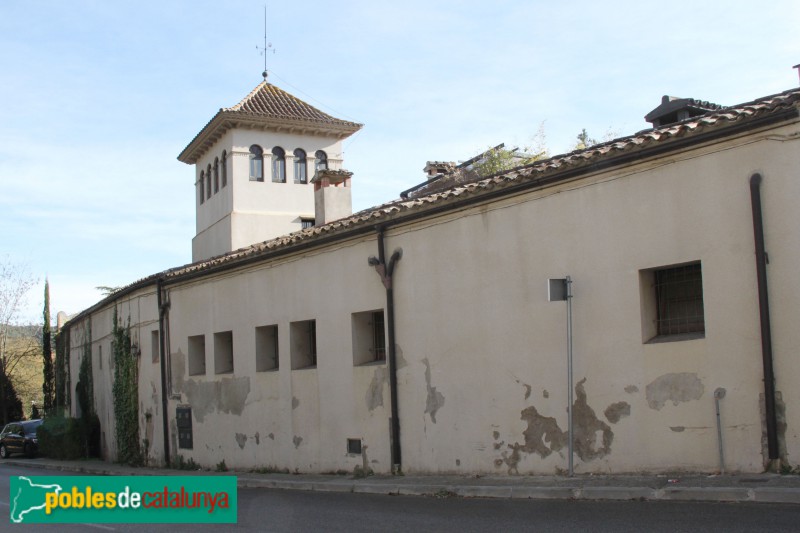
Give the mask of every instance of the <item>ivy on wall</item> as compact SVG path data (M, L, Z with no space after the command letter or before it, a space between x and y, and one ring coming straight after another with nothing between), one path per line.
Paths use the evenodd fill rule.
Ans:
M116 425L116 437L118 454L117 461L137 467L143 463L143 455L140 445L138 411L138 360L136 347L132 344L130 334L130 324L124 327L119 322L117 310L115 307L113 318L112 347L114 366L114 378L112 390Z
M87 320L84 329L84 337L83 352L79 368L78 381L76 387L76 398L78 403L79 413L79 417L88 417L95 413L93 389L92 354L92 339L91 320Z
M68 365L68 352L70 344L69 337L69 328L64 328L56 334L55 378L55 405L57 414L61 414L68 410L70 402L69 372Z

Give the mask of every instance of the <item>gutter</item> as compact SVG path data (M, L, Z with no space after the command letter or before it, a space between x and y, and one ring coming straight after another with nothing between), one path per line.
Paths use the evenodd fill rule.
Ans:
M775 402L775 378L773 364L773 358L771 328L768 293L767 272L768 257L765 247L760 189L762 178L761 174L755 173L750 177L750 186L754 233L759 307L761 337L765 408L765 417L767 435L768 455L770 463L780 460L777 430L777 414Z
M368 261L369 265L373 266L380 277L386 290L387 323L388 335L388 356L390 391L391 416L390 433L390 442L392 474L402 474L402 457L401 450L397 384L396 339L394 318L393 273L395 265L402 257L402 248L394 251L387 265L385 255L384 226L376 226L379 258L370 257Z
M162 425L164 454L166 466L170 467L170 453L168 423L168 406L166 369L166 340L165 317L168 312L170 305L169 301L164 302L162 298L163 288L163 277L159 277L157 281L157 295L159 334L160 363L162 407Z

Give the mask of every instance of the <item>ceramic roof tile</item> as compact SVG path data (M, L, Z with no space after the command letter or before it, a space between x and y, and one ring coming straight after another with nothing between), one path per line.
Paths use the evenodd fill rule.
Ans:
M224 265L235 267L244 260L284 249L290 250L293 245L309 242L346 230L372 226L381 219L400 218L408 214L424 211L460 197L484 194L492 189L500 189L545 178L573 167L595 168L595 165L616 156L643 150L656 143L668 143L672 138L699 135L709 128L730 126L737 122L775 114L795 108L795 117L800 106L800 88L788 91L736 106L725 108L675 124L643 131L582 150L560 155L469 183L455 185L444 190L426 192L424 188L415 191L415 197L395 200L354 214L349 217L326 224L305 229L203 261L174 268L142 279L109 296L91 308L82 312L70 320L75 320L108 301L112 301L118 295L155 282L160 278L173 279L196 273L213 270Z
M327 114L273 85L263 81L241 101L232 107L222 109L225 111L243 113L266 117L282 119L292 119L347 126L359 127L362 125L355 123L338 119Z

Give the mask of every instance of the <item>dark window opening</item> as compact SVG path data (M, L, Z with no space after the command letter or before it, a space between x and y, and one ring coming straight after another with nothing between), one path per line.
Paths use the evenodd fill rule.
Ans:
M285 151L279 147L274 147L272 150L272 181L278 183L285 183L286 179L285 172Z
M263 181L263 151L258 145L252 145L249 150L250 152L249 160L250 164L250 181Z
M672 335L690 333L705 333L702 276L700 263L681 266L654 271L654 284L656 299L656 325L657 335Z
M307 159L306 152L299 148L294 151L294 182L303 184L307 183Z

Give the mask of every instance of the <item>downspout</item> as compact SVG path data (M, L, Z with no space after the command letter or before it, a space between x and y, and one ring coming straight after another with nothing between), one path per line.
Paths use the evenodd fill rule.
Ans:
M388 335L388 355L391 413L390 435L392 472L396 474L402 473L402 465L400 435L400 427L398 411L397 371L395 343L394 303L393 298L392 275L396 263L402 256L402 248L394 251L387 265L385 258L385 252L384 231L382 226L377 226L378 258L370 257L368 263L373 266L379 275L386 290L387 323Z
M750 185L755 243L756 265L761 334L765 406L768 452L770 464L779 459L779 449L777 431L777 416L775 404L775 379L773 365L773 358L768 294L767 273L768 256L765 249L760 188L762 177L759 173L754 173L750 179Z
M163 290L163 279L161 276L157 282L157 300L159 320L159 338L160 360L161 385L162 407L163 443L166 467L170 467L170 454L168 424L168 407L166 369L166 345L165 316L169 307L169 302L163 302L162 296Z

